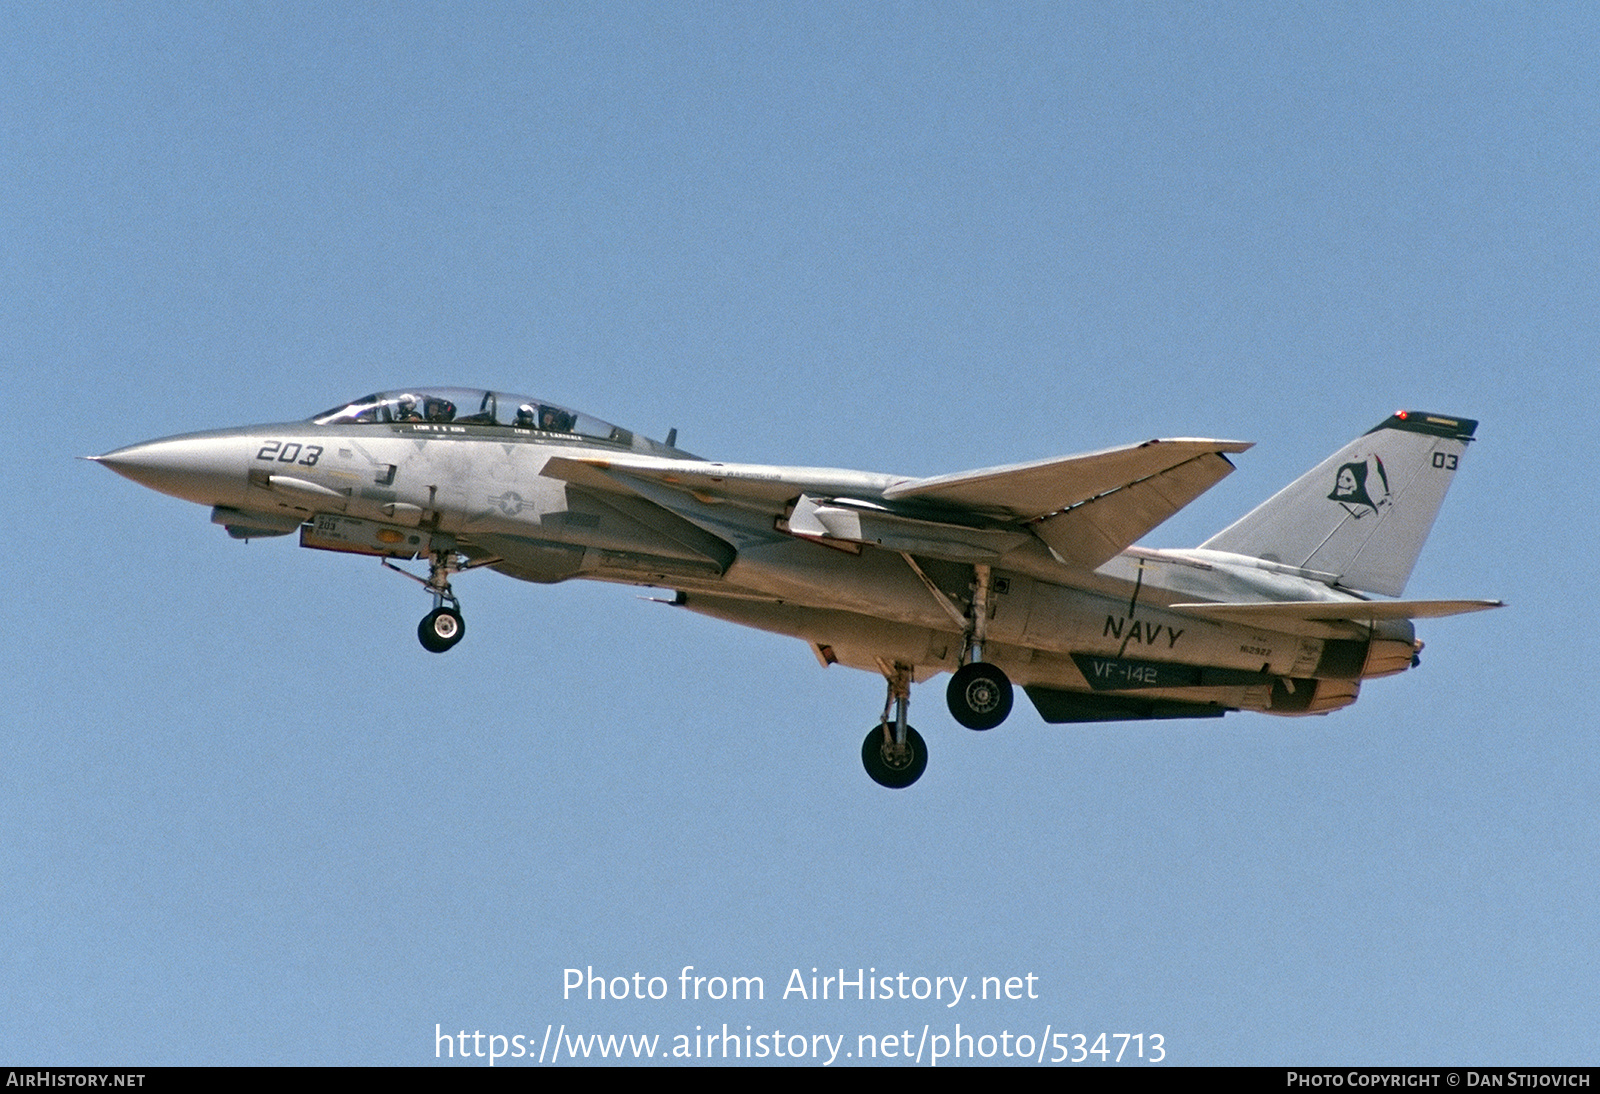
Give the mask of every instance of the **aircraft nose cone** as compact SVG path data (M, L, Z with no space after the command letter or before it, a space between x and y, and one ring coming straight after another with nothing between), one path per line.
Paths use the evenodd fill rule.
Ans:
M103 455L88 458L137 483L166 494L203 504L226 504L240 492L245 477L242 464L234 445L216 437L192 436L163 439L128 446Z

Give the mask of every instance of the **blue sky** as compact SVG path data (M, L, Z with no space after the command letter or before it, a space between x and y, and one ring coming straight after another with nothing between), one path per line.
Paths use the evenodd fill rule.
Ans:
M1596 849L1594 501L1599 21L1587 5L694 5L37 5L20 5L0 33L0 353L23 415L2 441L13 522L0 807L0 1058L24 1064L432 1063L436 1029L506 1035L759 1033L865 1035L1157 1033L1177 1063L1573 1063L1596 1059ZM912 697L933 760L912 791L880 792L860 771L859 742L883 703L881 679L817 664L805 645L641 602L623 586L527 586L484 572L457 579L471 633L448 657L425 654L413 636L427 599L373 562L227 537L200 510L72 458L182 431L300 418L371 390L430 382L536 393L715 458L936 474L1174 435L1256 440L1237 472L1145 540L1151 546L1195 545L1345 442L1402 406L1483 420L1406 595L1505 598L1507 610L1419 624L1424 663L1329 718L1046 727L1027 704L989 735L957 728L934 681ZM782 999L792 970L1036 979L1038 999L960 1003ZM661 1002L563 999L564 969L669 981ZM766 999L740 1003L677 999L685 965L707 975L763 977Z

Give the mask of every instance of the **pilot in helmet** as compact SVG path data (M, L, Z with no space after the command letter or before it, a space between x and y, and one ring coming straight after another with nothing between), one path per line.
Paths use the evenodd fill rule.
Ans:
M548 431L565 432L571 431L574 417L557 406L540 406L540 428Z
M402 422L421 421L422 417L417 408L417 397L408 393L399 395L395 401L394 420Z
M536 412L532 404L524 403L517 410L514 422L514 427L531 429L537 427L537 417Z

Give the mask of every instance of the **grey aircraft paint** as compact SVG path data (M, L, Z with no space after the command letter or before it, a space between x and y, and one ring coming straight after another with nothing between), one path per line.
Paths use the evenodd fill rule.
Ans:
M1233 709L1290 715L1323 714L1355 701L1361 680L1407 670L1417 659L1413 619L1498 607L1498 601L1373 601L1370 596L1400 596L1477 422L1403 411L1361 436L1197 549L1153 551L1131 545L1227 474L1248 443L1197 439L1160 440L1088 454L922 479L845 470L710 462L545 400L474 389L413 388L372 395L300 422L188 434L134 445L92 459L149 488L212 507L212 520L241 540L296 534L304 547L428 563L423 584L435 603L417 631L426 648L443 653L462 639L465 626L450 578L479 566L541 584L583 578L670 589L678 607L807 641L823 665L841 664L884 675L889 689L882 719L862 746L867 772L883 786L908 787L927 765L926 745L907 722L910 684L949 670L948 707L962 725L985 730L1005 719L1018 683L1048 723L1215 717Z

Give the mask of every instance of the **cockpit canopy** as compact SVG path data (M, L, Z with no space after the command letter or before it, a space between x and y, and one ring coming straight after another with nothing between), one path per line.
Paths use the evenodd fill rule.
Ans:
M310 421L319 426L356 424L389 425L409 423L484 427L550 435L569 434L645 452L676 452L668 446L579 412L534 397L477 389L455 388L410 388L372 394L314 416Z

